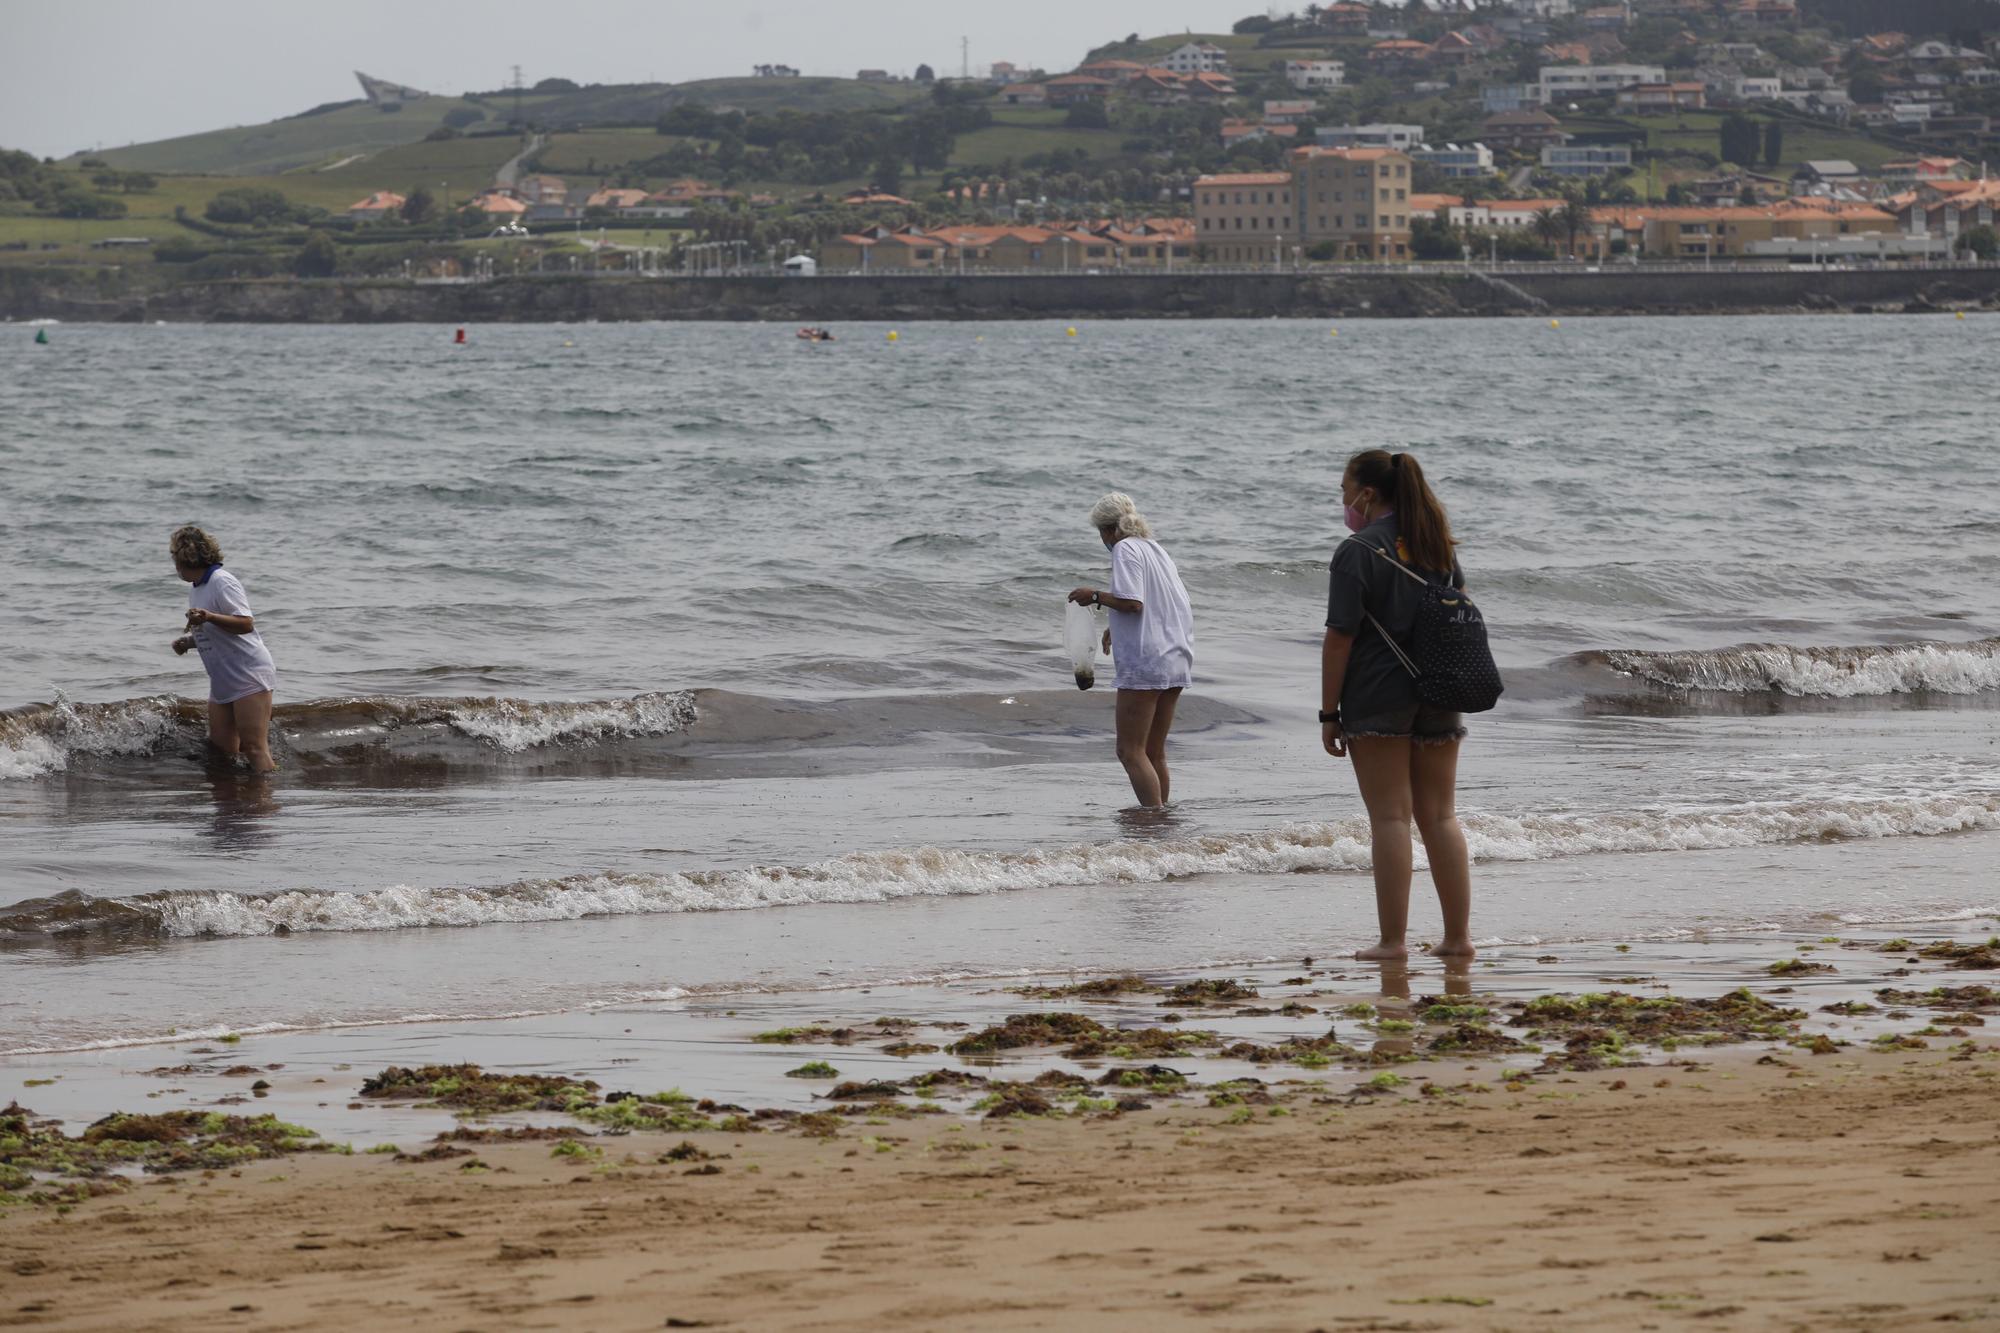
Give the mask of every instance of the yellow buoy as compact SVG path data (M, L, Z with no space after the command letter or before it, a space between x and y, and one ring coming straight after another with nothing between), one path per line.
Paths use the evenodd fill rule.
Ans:
M1557 329L1561 328L1559 320L1551 319L1548 326L1553 329Z
M1329 331L1329 336L1337 338L1339 335L1337 329Z
M573 347L574 345L573 340L565 340L564 347Z
M1963 311L1956 312L1956 317L1959 321L1965 319L1965 315Z
M1076 337L1078 332L1075 327L1069 327L1066 331L1068 337Z
M892 330L886 334L886 340L890 342L896 342L899 338L899 332Z

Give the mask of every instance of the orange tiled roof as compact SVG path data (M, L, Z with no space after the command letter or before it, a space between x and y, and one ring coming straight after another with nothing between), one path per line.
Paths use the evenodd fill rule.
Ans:
M1227 173L1201 176L1193 183L1197 186L1206 185L1290 185L1293 179L1289 173L1273 172L1258 173Z

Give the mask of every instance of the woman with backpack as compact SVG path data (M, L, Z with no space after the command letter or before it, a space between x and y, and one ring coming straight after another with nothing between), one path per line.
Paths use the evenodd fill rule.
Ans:
M1455 811L1456 768L1464 729L1460 710L1490 709L1500 690L1477 610L1466 597L1448 519L1413 456L1376 449L1357 454L1347 462L1341 487L1349 536L1334 550L1322 664L1321 737L1329 755L1350 757L1371 826L1372 862L1380 930L1379 943L1355 956L1367 960L1404 959L1413 860L1410 824L1423 839L1445 922L1438 956L1465 961L1474 955L1469 932L1471 885L1467 845Z

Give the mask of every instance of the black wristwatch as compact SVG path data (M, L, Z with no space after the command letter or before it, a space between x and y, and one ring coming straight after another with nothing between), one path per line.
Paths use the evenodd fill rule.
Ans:
M1319 721L1322 725L1339 723L1341 717L1337 709L1330 712L1322 710L1318 715Z

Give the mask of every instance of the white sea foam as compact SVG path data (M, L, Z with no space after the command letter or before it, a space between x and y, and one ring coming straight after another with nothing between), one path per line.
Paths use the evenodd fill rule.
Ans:
M1269 832L1081 845L1004 854L931 848L858 853L806 866L659 874L595 874L487 887L398 887L355 893L302 890L252 896L220 892L172 892L128 903L157 917L160 929L173 936L245 936L290 931L359 931L571 920L585 917L740 910L815 904L861 903L1115 883L1153 883L1199 875L1358 871L1370 866L1366 825L1351 821L1296 825ZM1665 809L1593 814L1469 815L1464 820L1470 851L1480 861L1534 861L1594 854L1708 850L1807 841L1937 835L2000 826L2000 792L1761 803L1704 809Z
M650 693L623 700L570 703L505 699L467 700L453 703L446 711L452 727L467 736L491 742L501 750L514 753L560 741L664 735L686 729L698 716L693 695L688 692Z
M76 755L135 755L149 753L173 735L180 724L177 702L166 697L125 700L109 703L74 703L59 693L53 705L0 714L0 780L37 777L65 770Z
M1795 647L1784 645L1753 645L1713 650L1678 652L1609 651L1601 657L1613 669L1674 689L1745 693L1776 692L1794 696L1844 698L1926 692L1965 695L2000 689L2000 638L1959 644L1933 643L1853 647Z

